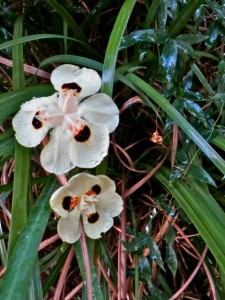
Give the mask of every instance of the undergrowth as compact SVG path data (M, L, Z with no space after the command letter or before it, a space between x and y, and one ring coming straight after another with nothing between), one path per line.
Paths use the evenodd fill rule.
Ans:
M224 36L225 32L225 1L202 0L88 1L27 0L23 1L5 1L0 4L0 164L1 171L0 202L0 244L1 274L0 297L6 299L67 299L225 299L225 241L224 186L225 164L224 160L225 144L224 110L225 86ZM111 95L120 110L120 124L111 135L108 155L98 167L87 171L93 174L105 174L116 182L117 191L123 198L124 208L120 216L115 218L113 227L98 240L84 238L71 245L60 241L56 229L57 221L49 206L49 200L53 192L60 184L55 175L46 173L38 161L42 146L29 149L22 146L16 141L12 127L12 120L22 103L36 97L52 95L53 90L49 78L52 70L63 63L67 63L96 70L102 78L101 92ZM76 168L66 174L67 178L85 170Z

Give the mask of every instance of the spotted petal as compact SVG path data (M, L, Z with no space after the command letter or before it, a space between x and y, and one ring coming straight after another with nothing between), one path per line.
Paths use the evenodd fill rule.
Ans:
M57 230L59 235L63 242L64 241L69 243L73 243L78 240L81 234L80 221L80 212L76 209L75 209L71 211L66 218L63 218L61 217L58 223Z
M93 239L97 239L101 237L101 233L106 232L113 226L113 218L108 213L98 209L97 212L99 217L97 221L93 223L88 222L88 217L83 215L84 227L84 229L86 233L89 237Z
M92 168L97 166L103 159L107 155L109 144L109 133L107 127L103 125L92 123L88 123L83 120L82 124L86 131L85 133L79 134L74 138L77 157L76 158L76 163L73 157L75 157L73 152L70 153L71 160L80 168Z
M96 184L100 184L100 180L95 176L91 174L85 173L83 173L85 172L74 175L72 178L71 177L67 184L67 188L72 192L74 196L81 196L92 189L92 187L96 185Z
M63 90L74 89L76 97L80 100L88 96L96 93L100 89L101 85L101 78L95 70L84 68L81 69L77 66L72 65L68 64L64 64L54 69L51 75L51 81L54 87L58 91Z
M100 181L101 193L104 193L105 191L109 192L109 191L113 192L117 191L116 190L115 182L108 177L104 175L98 175L97 177Z
M68 209L65 209L63 203L65 198L66 199L68 197L74 197L73 193L69 190L67 186L63 186L65 187L61 187L55 191L52 195L50 199L50 205L51 207L55 212L56 213L62 217L65 218L68 216Z
M103 124L108 127L108 129L110 133L115 130L119 122L119 111L116 105L113 101L112 98L107 95L102 93L99 93L89 97L79 104L78 111L82 118L89 122Z
M51 126L48 122L43 122L34 117L37 113L39 111L47 109L52 105L51 98L56 98L54 94L50 99L50 97L35 98L30 101L24 103L19 111L13 119L12 124L14 129L16 133L16 137L19 143L26 147L34 147L38 145L43 139L46 135L48 131Z

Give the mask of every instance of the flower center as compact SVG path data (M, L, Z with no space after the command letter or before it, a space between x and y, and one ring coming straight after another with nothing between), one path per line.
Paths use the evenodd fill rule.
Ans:
M77 83L73 82L69 83L67 83L63 84L61 88L62 88L63 92L66 92L70 90L73 90L73 95L75 96L80 93L82 89Z
M81 125L80 129L75 132L74 137L77 142L85 142L89 139L91 135L91 131L89 127L86 125L83 126Z
M92 215L96 214L95 204L97 203L96 195L100 193L101 189L101 187L100 186L96 184L88 191L83 195L80 197L74 197L68 196L64 197L63 201L62 202L62 207L66 210L70 211L74 209L78 204L79 206L80 211L89 217L94 216Z
M75 198L68 196L66 196L63 200L62 205L64 209L70 211L74 209L77 204L79 204L80 200L79 197L73 197Z

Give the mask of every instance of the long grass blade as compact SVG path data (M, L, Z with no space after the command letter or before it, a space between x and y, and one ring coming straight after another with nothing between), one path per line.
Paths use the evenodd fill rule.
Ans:
M68 39L75 42L81 43L83 43L78 40L73 38L62 36L64 35L50 34L36 34L32 35L26 36L16 38L10 41L5 42L1 44L0 45L0 50L17 45L19 44L28 42L36 40L45 39L50 39L48 38L57 39Z
M2 299L13 300L18 300L25 299L26 294L30 283L30 279L32 275L35 266L37 253L39 245L41 241L50 213L49 199L56 188L56 180L52 180L52 177L51 177L39 196L37 201L32 209L27 221L26 225L24 229L21 233L18 239L14 249L9 259L6 272L3 278L0 283L0 294Z
M28 204L30 196L29 190L30 188L29 181L30 183L30 164L29 149L22 146L16 141L15 150L15 164L14 179L13 188L14 190L12 202L12 217L10 227L9 241L8 252L8 259L9 259L15 246L17 240L20 235L21 231L26 223L27 216L28 210ZM25 84L23 69L23 44L13 45L12 53L13 55L13 90L16 91L22 88L24 88ZM14 38L16 39L22 37L23 19L23 15L17 19L15 24L14 31Z
M117 58L119 48L121 40L127 25L127 23L131 15L131 13L136 2L136 0L126 0L120 10L116 20L111 34L109 40L106 51L105 56L103 67L102 82L102 91L110 96L112 96L114 78Z
M185 183L181 181L177 181L174 185L169 184L169 179L170 171L163 168L157 172L155 176L160 181L176 200L183 209L195 226L208 246L224 273L225 269L224 257L225 255L225 242L223 238L225 231L225 214L217 203L215 199L208 193L203 193L202 189L200 185L196 185L191 188Z

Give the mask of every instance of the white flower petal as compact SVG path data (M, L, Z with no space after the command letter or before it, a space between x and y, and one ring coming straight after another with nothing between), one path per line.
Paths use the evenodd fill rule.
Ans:
M39 109L45 104L45 99L47 98L38 98L30 101L33 105L33 110L30 109L30 103L28 102L24 103L19 111L15 116L13 119L12 123L14 130L16 133L16 138L20 144L21 144L26 147L34 147L38 145L43 139L46 135L49 129L49 128L45 123L38 121L35 117L36 114Z
M67 205L68 204L64 202L70 197L73 198L74 196L74 194L66 187L68 186L63 186L56 190L52 195L50 199L50 205L51 207L55 212L56 213L62 217L65 218L69 215L68 214L69 209L65 209Z
M108 153L109 141L109 133L107 127L103 125L91 123L89 123L82 121L82 125L89 130L88 136L88 140L86 137L84 141L78 141L79 139L75 136L74 140L76 145L75 148L76 148L77 156L77 166L81 168L92 168L98 165ZM70 156L72 160L72 152Z
M121 212L123 208L123 202L121 197L117 193L111 192L106 192L102 194L100 193L97 197L98 202L97 205L98 209L107 213L113 217L118 216Z
M24 111L35 111L35 112L42 108L48 109L46 108L50 107L54 105L57 105L58 99L57 94L58 96L58 93L54 93L53 95L46 97L35 98L35 97L28 101L27 101L21 105L21 109Z
M100 208L97 212L99 217L97 221L93 223L88 222L88 218L87 217L83 215L84 230L89 237L93 239L97 239L101 237L101 233L108 231L113 225L113 218L106 212L100 210Z
M59 235L62 240L68 243L73 243L78 240L81 234L80 221L80 212L77 210L75 209L69 213L66 219L61 217L58 223L57 229Z
M95 70L84 68L81 69L77 66L72 65L68 64L64 64L54 69L51 75L51 81L54 87L59 92L64 86L68 85L68 88L76 90L77 89L76 95L79 101L80 100L88 96L96 93L100 89L101 85L101 78Z
M116 189L115 182L108 177L104 175L98 175L97 178L100 179L101 194L102 193L106 192L104 191L110 192L108 191L115 192Z
M77 165L77 158L74 140L73 135L71 130L67 129L63 129L59 127L51 131L50 139L48 143L44 148L41 153L40 160L41 158L41 163L44 169L49 172L58 175L66 173ZM71 154L72 156L73 159L71 159Z
M97 184L100 184L100 180L95 176L87 173L79 173L70 178L69 182L68 180L67 188L72 192L74 196L81 196L85 194L89 191L90 191L93 186Z
M118 108L112 99L112 98L107 95L102 93L99 93L89 97L79 104L78 111L78 112L82 118L89 122L103 124L108 127L109 133L110 133L115 130L119 122L119 112Z

